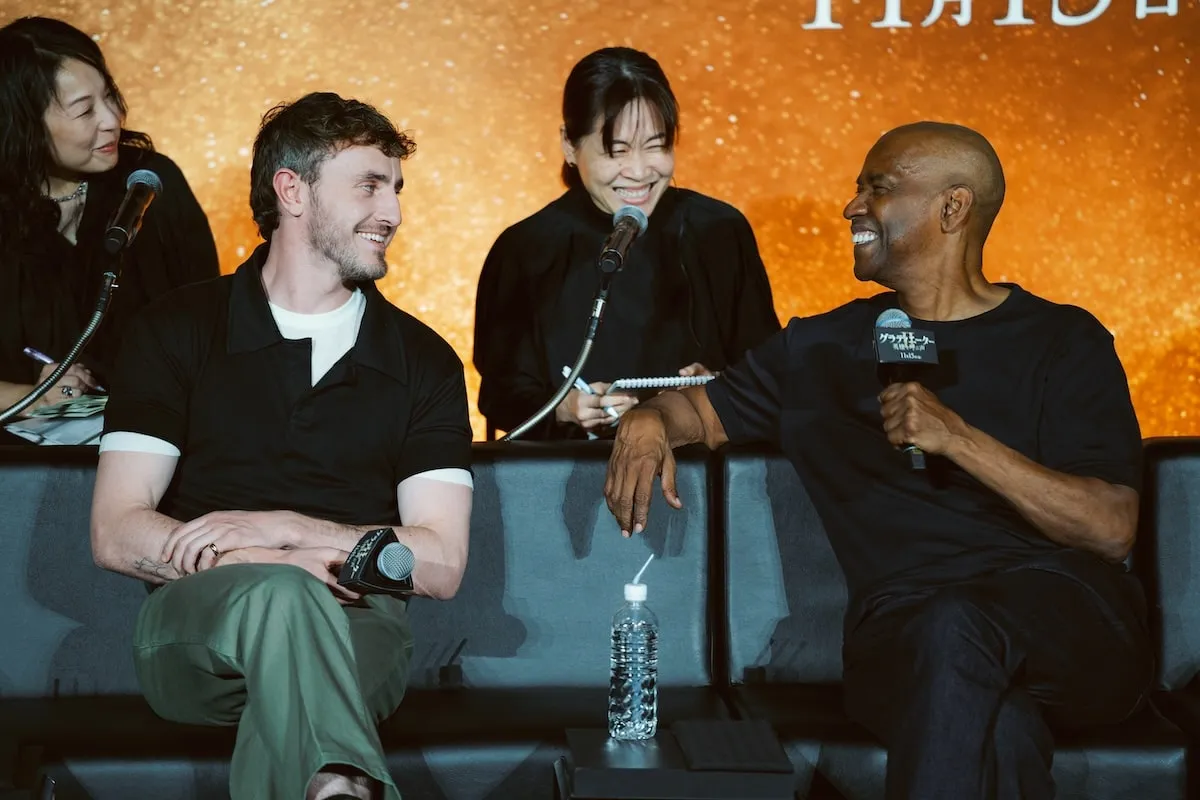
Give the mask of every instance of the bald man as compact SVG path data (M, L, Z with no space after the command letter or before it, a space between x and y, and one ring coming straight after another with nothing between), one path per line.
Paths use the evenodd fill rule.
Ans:
M887 795L892 799L1052 798L1053 725L1115 722L1135 711L1148 688L1152 670L1142 589L1121 564L1135 540L1142 440L1112 336L1087 311L1036 297L1015 284L991 283L983 274L983 246L1004 199L1005 181L997 154L981 134L959 126L920 122L888 132L870 149L844 216L850 221L855 277L891 290L813 317L795 319L711 384L662 395L624 414L615 442L604 493L625 535L643 531L655 475L670 506L679 507L671 449L685 444L765 441L779 446L795 466L823 522L850 589L843 651L846 710L889 748ZM917 328L934 331L941 365L923 370L920 381L881 385L873 349L873 324L881 311L903 309ZM926 452L927 468L916 470L900 447L911 443Z

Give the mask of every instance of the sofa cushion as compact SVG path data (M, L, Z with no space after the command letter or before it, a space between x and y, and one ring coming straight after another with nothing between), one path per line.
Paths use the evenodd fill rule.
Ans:
M766 450L739 448L726 451L721 485L724 504L722 512L727 539L725 574L729 639L727 668L731 684L750 681L829 683L841 681L842 626L847 600L846 584L819 517L793 467L782 455Z
M566 753L565 729L607 726L606 690L591 688L564 689L489 689L413 691L380 730L390 769L406 800L453 798L551 798L553 761ZM24 719L22 739L25 756L41 762L41 773L55 781L58 800L148 797L164 800L217 800L228 797L228 770L235 729L181 725L160 720L140 698L70 698L58 701L20 700L5 710ZM671 688L661 692L660 723L665 726L679 719L727 717L728 712L715 691L708 688Z
M877 800L883 797L887 758L886 749L867 731L849 720L843 712L841 687L804 685L753 685L733 688L730 700L735 714L743 718L770 720L799 773L818 772L849 800ZM1182 733L1149 706L1121 724L1078 730L1055 730L1056 746L1052 770L1059 800L1131 800L1135 798L1183 798L1187 779L1187 741Z
M474 445L475 485L470 558L458 596L448 602L414 598L409 607L416 640L410 682L413 687L434 688L459 681L473 687L570 686L608 687L611 619L623 602L622 589L652 552L657 556L643 577L648 586L648 605L658 616L663 634L659 640L659 680L661 686L697 686L710 684L708 452L696 449L678 456L678 488L685 504L682 510L670 509L657 493L651 509L651 524L646 535L623 540L602 495L610 445L599 443L527 443Z
M666 633L660 640L660 684L667 687L710 684L708 453L697 451L679 454L678 487L686 508L673 511L657 494L651 511L653 523L646 535L625 541L604 504L602 490L609 451L608 443L554 444L475 445L475 482L470 558L458 596L449 603L414 597L409 606L415 638L409 685L417 689L462 684L473 686L607 686L610 619L623 602L622 590L651 552L658 556L645 575L650 604ZM146 590L140 581L100 570L92 563L88 526L96 454L94 448L28 448L0 451L0 508L5 509L0 547L0 630L15 632L0 667L0 698L140 693L132 665L132 629Z
M1134 568L1142 578L1148 596L1152 634L1160 643L1158 688L1170 690L1186 687L1200 672L1200 438L1179 438L1148 439L1145 443L1144 489L1141 496L1140 531L1134 554Z

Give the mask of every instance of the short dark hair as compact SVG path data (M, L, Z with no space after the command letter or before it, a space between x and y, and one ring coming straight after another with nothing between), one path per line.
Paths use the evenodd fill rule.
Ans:
M354 146L374 146L390 157L405 159L415 151L415 142L399 130L373 106L329 92L309 93L292 103L279 104L265 113L254 145L251 172L250 207L261 237L268 241L279 224L280 215L273 183L275 174L281 169L291 169L310 187L317 182L322 164L343 149Z
M0 228L0 245L7 248L15 242L55 233L59 220L59 207L44 195L52 159L50 136L45 123L45 113L57 96L57 77L66 59L75 59L99 71L123 121L126 113L126 105L96 42L84 32L60 20L43 17L22 17L0 28L0 140ZM145 134L122 129L120 143L152 149L150 139Z
M586 56L573 67L564 87L562 109L565 137L574 144L595 130L596 119L602 118L600 129L605 152L612 153L614 127L619 114L631 103L641 99L658 112L664 122L665 146L670 150L674 145L678 131L678 104L665 74L657 61L646 53L628 47L614 47L598 50ZM577 168L565 162L562 168L562 179L569 188L582 185Z

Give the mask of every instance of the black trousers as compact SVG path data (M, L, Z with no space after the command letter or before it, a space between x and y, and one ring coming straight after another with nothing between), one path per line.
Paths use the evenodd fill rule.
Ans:
M887 797L892 800L1048 799L1056 794L1050 771L1054 748L1051 725L1082 726L1119 721L1137 709L1150 685L1153 668L1139 588L1131 578L1097 562L1096 568L1111 573L1102 580L1085 583L1066 573L1029 568L1001 572L938 589L883 599L847 636L844 648L844 684L848 716L871 730L888 748Z

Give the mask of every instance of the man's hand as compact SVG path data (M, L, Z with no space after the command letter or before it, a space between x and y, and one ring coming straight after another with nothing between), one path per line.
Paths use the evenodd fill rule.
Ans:
M295 546L298 539L297 532L303 521L299 515L285 511L250 512L244 511L219 511L203 515L174 529L164 545L160 560L165 563L169 562L180 575L188 575L212 567L223 553L244 548L265 548L277 550Z
M661 475L662 495L673 508L683 508L676 491L675 480L676 467L663 417L657 409L632 409L625 414L617 433L610 458L605 485L605 494L609 510L613 513L624 537L642 532L645 528L655 477Z
M349 553L336 548L326 547L304 548L287 550L259 547L249 547L222 553L219 559L212 559L213 563L207 566L219 566L238 563L269 563L288 564L299 567L327 585L339 603L345 605L355 602L362 596L337 584L337 574Z
M969 427L958 415L941 403L935 395L919 383L890 384L879 396L884 429L890 442L897 447L911 444L930 454L944 454L956 438L964 437L969 431Z

